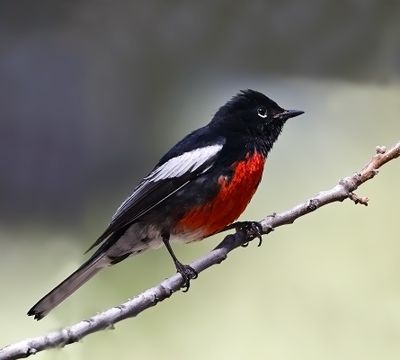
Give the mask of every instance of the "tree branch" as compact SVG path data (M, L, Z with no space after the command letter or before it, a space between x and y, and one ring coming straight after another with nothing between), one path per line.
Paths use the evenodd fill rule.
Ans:
M132 317L168 298L182 287L183 281L179 274L175 274L154 287L150 288L134 298L120 305L98 314L86 320L81 321L72 326L37 337L27 339L0 349L0 360L24 358L50 348L61 347L78 341L90 334L104 329L111 328L118 322L127 318ZM387 151L385 147L376 147L376 153L362 170L350 176L344 178L334 187L327 191L323 191L304 202L285 212L271 215L260 221L263 234L267 234L279 226L293 223L296 219L332 202L342 201L349 198L356 204L368 205L368 198L358 196L354 192L362 184L377 175L379 168L388 162L400 156L400 142ZM220 263L227 258L228 253L238 247L254 239L255 235L244 231L238 231L233 234L227 235L217 247L205 256L189 264L199 273L212 266Z

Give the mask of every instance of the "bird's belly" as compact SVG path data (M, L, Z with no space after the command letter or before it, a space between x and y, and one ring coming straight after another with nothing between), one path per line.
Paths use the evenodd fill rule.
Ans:
M161 235L159 228L154 225L145 224L139 223L134 223L125 232L107 252L107 255L111 258L119 258L125 255L130 254L134 255L140 253L145 250L151 248L155 249L160 247L163 243Z
M233 167L233 173L230 179L224 176L218 177L219 190L216 196L205 204L194 208L188 212L178 221L174 232L177 236L181 236L185 242L189 242L194 240L198 240L218 232L237 219L245 209L253 196L261 180L264 166L264 157L256 152L249 156L242 161L235 163Z

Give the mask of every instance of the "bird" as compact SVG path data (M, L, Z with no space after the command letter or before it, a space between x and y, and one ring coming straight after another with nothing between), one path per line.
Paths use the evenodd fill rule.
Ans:
M171 241L179 240L185 243L201 240L222 231L229 225L237 224L237 228L257 229L260 225L255 222L235 222L245 209L253 196L261 180L268 155L287 120L305 112L297 110L285 110L263 93L250 89L240 91L218 109L208 124L190 133L169 150L134 189L130 196L119 206L106 229L88 250L96 249L86 262L40 300L28 311L28 315L39 321L102 269L151 248L158 248L164 245L173 260L176 270L183 278L183 288L187 292L191 281L197 277L197 272L191 267L180 262L171 247Z

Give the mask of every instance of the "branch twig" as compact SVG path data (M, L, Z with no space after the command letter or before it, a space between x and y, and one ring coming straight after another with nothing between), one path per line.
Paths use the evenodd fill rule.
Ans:
M127 318L132 317L168 298L182 287L183 281L179 274L175 274L158 285L145 291L131 300L96 315L87 320L81 321L72 326L37 337L23 340L0 349L0 360L24 358L50 348L61 347L78 341L89 334L112 327L118 322ZM296 219L332 202L342 201L349 198L356 204L367 205L368 198L358 196L354 192L362 184L371 179L378 173L378 169L388 162L400 156L400 142L388 150L384 147L376 147L376 153L362 170L341 180L336 186L329 190L321 192L315 196L285 212L271 215L260 221L263 230L263 234L267 234L279 226L293 223ZM212 266L220 263L227 258L228 252L252 240L255 236L239 231L234 234L227 235L217 247L205 256L189 264L199 273Z

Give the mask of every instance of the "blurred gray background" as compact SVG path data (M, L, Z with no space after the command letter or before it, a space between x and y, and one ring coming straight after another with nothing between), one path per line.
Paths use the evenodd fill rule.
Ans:
M39 324L25 316L26 310L84 260L82 253L105 228L113 211L166 150L188 132L207 123L217 108L242 88L253 88L269 95L283 107L306 110L306 114L288 123L270 158L265 179L243 218L258 219L273 212L285 210L362 167L378 145L390 145L400 139L400 3L396 1L361 0L345 1L257 1L239 2L217 1L51 1L3 0L0 6L0 280L2 287L0 345L64 326L123 301L171 274L174 268L164 250L150 252L102 273ZM226 263L201 275L187 295L179 295L134 319L117 326L115 331L98 334L67 348L38 355L42 359L132 358L161 359L245 358L258 359L398 359L400 355L400 252L398 218L400 163L393 162L383 169L380 175L358 192L371 198L369 208L356 207L349 202L330 206L270 235L259 250L254 246L234 252ZM209 250L222 238L217 237L192 246L177 248L178 254L188 262Z

